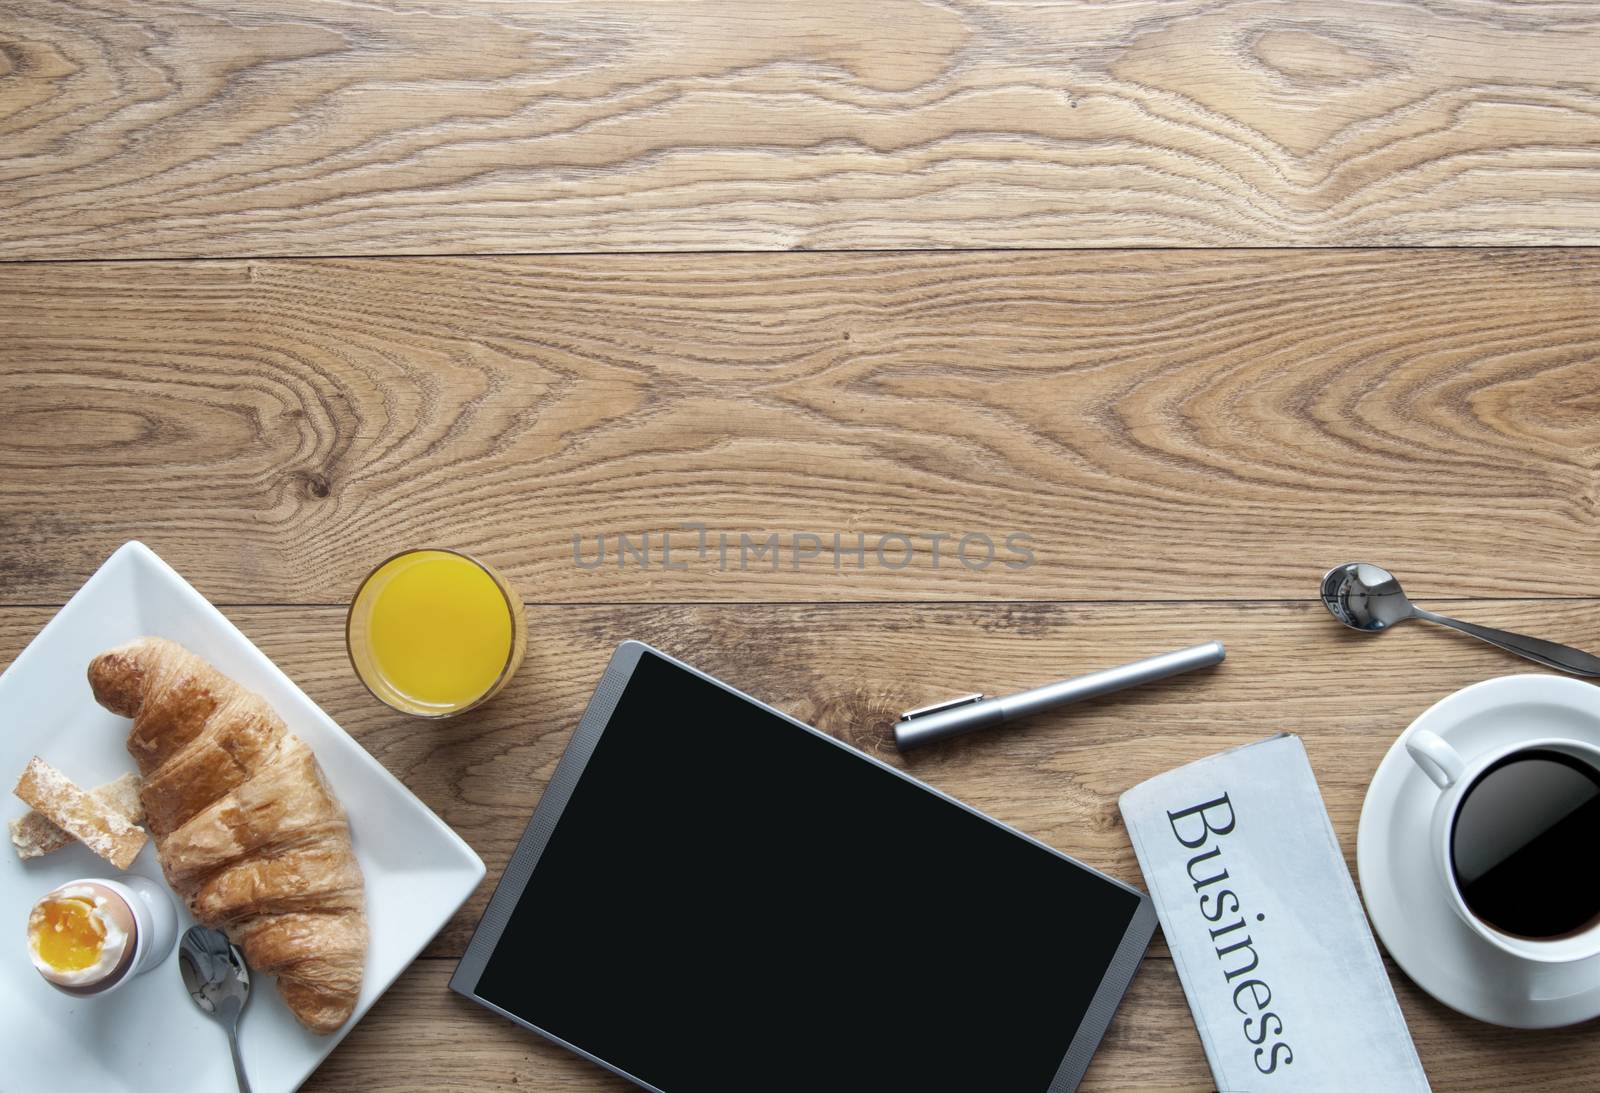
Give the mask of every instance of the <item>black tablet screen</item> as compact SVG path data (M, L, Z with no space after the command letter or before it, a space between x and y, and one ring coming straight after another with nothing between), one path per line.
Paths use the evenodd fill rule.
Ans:
M477 985L481 998L665 1091L892 1090L1041 1093L1047 1089L1135 911L1137 896L660 658L643 654Z

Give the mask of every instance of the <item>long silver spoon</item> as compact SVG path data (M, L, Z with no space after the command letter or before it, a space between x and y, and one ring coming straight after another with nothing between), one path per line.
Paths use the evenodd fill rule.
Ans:
M238 1038L238 1021L248 997L250 981L248 968L238 949L219 931L195 925L187 930L179 945L180 971L186 988L202 1010L223 1023L228 1033L234 1066L240 1093L251 1093L240 1050Z
M1416 618L1450 627L1547 667L1579 676L1600 677L1600 658L1565 645L1452 619L1417 607L1411 603L1392 574L1376 565L1354 562L1331 568L1321 582L1321 599L1328 611L1343 624L1357 630L1370 633L1382 632L1401 622Z

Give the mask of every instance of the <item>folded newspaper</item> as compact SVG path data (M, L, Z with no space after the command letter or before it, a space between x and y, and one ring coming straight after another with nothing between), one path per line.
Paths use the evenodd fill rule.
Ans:
M1120 806L1219 1090L1228 1093L1267 1091L1429 1090L1428 1084L1328 818L1300 738L1281 735L1189 764L1136 786L1120 797Z

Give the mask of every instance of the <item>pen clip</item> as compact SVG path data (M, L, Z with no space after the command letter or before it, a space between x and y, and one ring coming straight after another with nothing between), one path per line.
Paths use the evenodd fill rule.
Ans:
M910 721L920 717L940 712L960 706L975 703L984 699L984 693L970 693L903 712L900 716L900 721Z

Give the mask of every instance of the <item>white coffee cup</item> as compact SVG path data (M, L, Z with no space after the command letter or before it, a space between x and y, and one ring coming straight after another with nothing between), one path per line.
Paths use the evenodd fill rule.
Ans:
M1465 757L1435 732L1417 728L1405 739L1406 752L1441 792L1434 805L1430 833L1433 861L1457 916L1485 942L1518 959L1524 975L1524 989L1531 1000L1558 998L1593 988L1600 970L1586 968L1582 963L1600 953L1600 920L1575 934L1546 939L1531 939L1502 932L1478 917L1468 906L1455 876L1451 843L1455 818L1467 793L1487 769L1510 756L1535 750L1566 754L1600 772L1600 749L1583 741L1559 738L1541 738L1521 741ZM1591 868L1593 863L1573 862L1573 868Z

